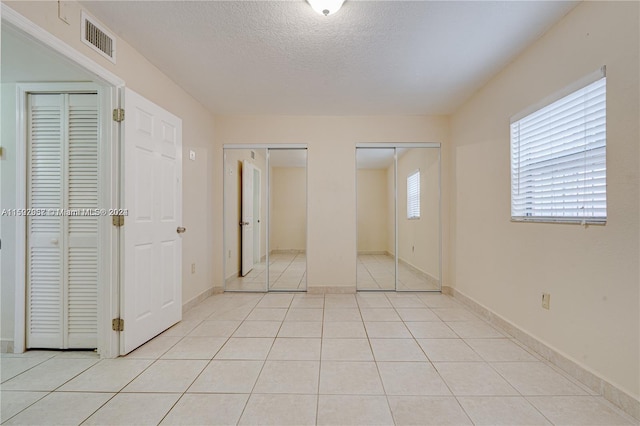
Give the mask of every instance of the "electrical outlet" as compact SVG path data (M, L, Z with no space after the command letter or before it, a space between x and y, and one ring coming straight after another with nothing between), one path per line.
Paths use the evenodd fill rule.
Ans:
M193 150L189 150L189 157L191 161L195 161L196 159L196 152Z
M549 310L550 308L550 294L547 293L543 293L542 298L542 308Z
M197 264L193 263L191 265L191 273L194 274L195 274L196 270L196 265Z

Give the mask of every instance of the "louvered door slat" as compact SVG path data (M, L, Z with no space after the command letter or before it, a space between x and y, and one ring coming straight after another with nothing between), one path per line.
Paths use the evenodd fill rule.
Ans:
M70 348L93 347L97 346L97 310L98 264L97 242L98 216L68 216L68 252L67 279L68 303L67 314L68 340ZM99 208L98 189L98 115L96 95L86 94L74 94L69 97L68 122L69 142L68 140L67 177L68 181L67 196L68 208L72 210L91 210Z
M29 244L27 264L28 288L28 322L27 345L32 348L63 348L63 259L61 247L62 239L62 221L60 217L52 216L29 216L28 220ZM59 95L30 95L29 100L29 159L28 178L29 186L28 207L40 209L58 209L63 207L62 179L63 145L64 132L63 127L63 97Z

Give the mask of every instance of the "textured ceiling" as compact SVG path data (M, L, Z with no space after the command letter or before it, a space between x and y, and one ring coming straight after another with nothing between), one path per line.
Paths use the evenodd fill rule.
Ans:
M369 114L433 114L450 113L491 77L571 9L577 2L545 1L347 1L337 14L327 17L317 15L304 0L291 1L86 1L82 4L101 21L141 52L153 63L216 114L362 115Z

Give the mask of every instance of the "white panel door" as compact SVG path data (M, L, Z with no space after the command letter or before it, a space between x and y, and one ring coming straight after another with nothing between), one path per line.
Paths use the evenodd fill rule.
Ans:
M245 276L253 269L254 263L254 229L253 225L254 205L254 167L248 160L243 160L242 179L242 200L241 213L242 239L241 244L242 248L242 260L241 275Z
M182 300L181 266L182 262L182 236L177 231L182 224L182 120L129 89L124 90L125 119L122 124L124 164L123 193L123 207L129 211L122 228L123 248L122 258L124 275L121 291L121 316L124 321L124 330L121 334L120 354L126 354L181 320Z

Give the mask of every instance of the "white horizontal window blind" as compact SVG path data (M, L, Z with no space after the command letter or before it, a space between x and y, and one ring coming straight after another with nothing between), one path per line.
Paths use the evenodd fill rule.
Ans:
M420 171L418 170L408 176L407 181L407 219L416 219L420 218Z
M511 122L511 215L513 220L597 223L604 223L606 218L606 76L595 81L526 116Z

